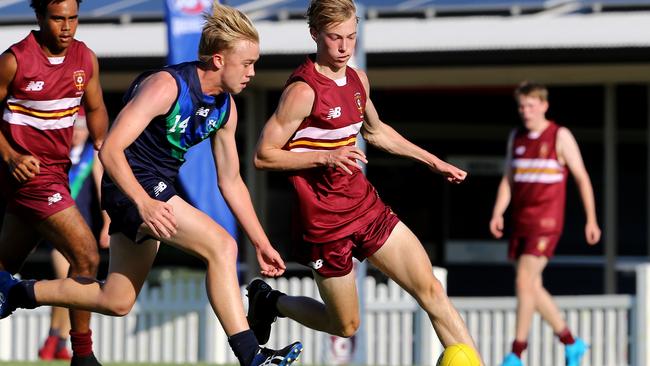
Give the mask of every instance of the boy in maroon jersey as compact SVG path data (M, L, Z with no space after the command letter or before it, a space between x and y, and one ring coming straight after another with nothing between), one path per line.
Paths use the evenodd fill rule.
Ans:
M1 171L0 184L8 202L0 237L0 269L15 273L20 269L25 259L39 241L45 238L70 261L70 276L95 277L99 260L96 240L75 205L70 195L67 173L70 165L69 155L75 118L82 102L87 113L88 126L96 149L101 146L107 130L108 118L101 91L97 59L93 52L74 38L77 27L79 0L32 0L31 5L35 11L40 30L31 32L25 39L14 45L0 56L0 100L4 101L0 138ZM72 329L70 333L73 351L72 365L100 365L93 355L90 327L90 312L76 310L71 312Z
M516 290L518 301L515 339L510 353L504 358L503 366L522 366L521 355L527 346L527 338L534 312L539 311L542 317L550 324L562 343L566 345L565 354L567 366L578 366L587 348L581 339L573 337L551 296L543 286L542 273L554 251L563 228L567 171L571 172L579 189L587 219L585 227L585 236L588 244L593 245L599 241L601 233L597 222L593 190L576 141L568 129L546 119L545 115L548 108L548 90L540 84L524 82L515 90L515 97L524 126L516 129L510 135L504 175L499 186L489 229L495 238L502 238L504 223L503 215L510 202L512 209L512 233L509 246L509 258L516 261Z
M370 144L388 152L422 162L434 172L443 175L449 182L460 183L466 178L466 173L411 143L382 121L369 97L369 82L365 73L348 66L348 62L354 51L357 33L356 9L352 0L312 0L308 10L310 33L317 46L317 53L310 56L289 78L278 107L263 129L255 159L256 168L289 171L291 181L297 196L299 237L303 239L294 249L301 263L311 267L324 303L309 298L288 296L270 288L266 283L259 279L253 281L248 288L249 304L248 319L261 344L268 341L271 325L277 316L286 316L314 329L348 338L357 331L360 322L357 287L352 268L352 258L366 259L411 293L427 313L444 346L460 343L474 344L461 318L450 302L441 284L433 275L431 263L419 240L382 201L373 187L363 174L357 161L367 162L365 153L354 145L359 131Z

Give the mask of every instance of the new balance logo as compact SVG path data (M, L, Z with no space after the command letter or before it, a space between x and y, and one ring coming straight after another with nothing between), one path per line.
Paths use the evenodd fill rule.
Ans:
M203 117L207 117L209 113L210 109L208 108L202 107L197 110L196 115L199 115Z
M48 206L56 203L62 200L62 197L60 193L55 193L55 194L49 197L48 198Z
M341 107L334 107L329 110L327 117L327 119L339 118L341 115Z
M25 91L41 91L43 88L45 83L43 82L45 81L30 81L26 87L25 86Z
M154 187L154 193L157 198L161 192L162 193L167 187L167 184L161 181Z
M323 260L321 259L317 259L319 260L313 261L308 263L309 266L316 270L320 269L323 265Z

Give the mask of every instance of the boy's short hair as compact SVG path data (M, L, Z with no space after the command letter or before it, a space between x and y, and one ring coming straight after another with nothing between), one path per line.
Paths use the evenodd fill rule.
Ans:
M32 7L37 15L45 15L45 14L47 10L47 6L51 3L58 3L63 1L65 0L31 0L30 7ZM76 0L78 7L82 1L83 0Z
M198 53L199 60L204 63L209 62L212 56L216 53L223 51L232 49L237 41L246 40L259 44L259 36L257 31L249 18L241 11L232 7L219 4L216 0L213 5L212 12L204 14L205 23L202 30Z
M353 0L311 0L307 12L307 17L309 28L318 32L333 24L338 24L343 22L356 15L356 7Z
M528 81L524 81L515 89L514 96L517 101L521 96L536 97L543 101L548 101L548 89L542 84L534 82Z

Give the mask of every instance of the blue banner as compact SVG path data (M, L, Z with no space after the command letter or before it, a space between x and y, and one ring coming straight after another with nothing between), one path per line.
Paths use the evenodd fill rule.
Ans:
M224 200L218 188L214 161L210 141L206 140L190 149L185 156L186 160L180 171L179 180L187 200L194 206L207 214L227 230L234 238L238 237L237 224L233 215ZM204 12L210 12L212 7L212 0L165 0L165 5L168 40L168 64L175 64L187 61L195 61L198 57L198 46L204 21L202 16Z

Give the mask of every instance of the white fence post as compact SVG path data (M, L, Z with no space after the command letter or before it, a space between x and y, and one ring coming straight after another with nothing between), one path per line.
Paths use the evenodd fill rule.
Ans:
M633 335L631 344L632 362L632 366L650 366L650 281L650 264L641 264L636 267L636 297L633 325Z
M427 313L422 309L418 307L416 315L416 326L415 351L415 364L421 366L429 366L434 365L438 357L442 352L444 348L438 339L432 327ZM447 288L447 270L439 267L434 267L433 271L435 276L442 284L445 289Z

